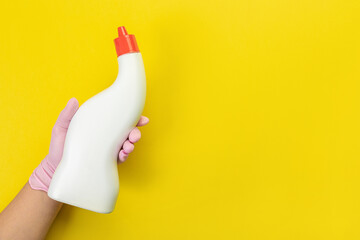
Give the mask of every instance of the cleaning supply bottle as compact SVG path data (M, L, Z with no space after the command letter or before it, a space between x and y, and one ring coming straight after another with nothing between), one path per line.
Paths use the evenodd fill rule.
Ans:
M109 213L113 211L118 196L119 186L117 163L117 157L122 144L126 139L130 131L134 128L140 117L144 107L146 91L146 82L143 61L134 35L128 35L124 27L119 27L118 31L119 35L114 41L118 58L118 75L114 83L108 88L88 100L81 106L72 119L67 132L62 159L53 176L48 192L49 197L60 202L101 213Z

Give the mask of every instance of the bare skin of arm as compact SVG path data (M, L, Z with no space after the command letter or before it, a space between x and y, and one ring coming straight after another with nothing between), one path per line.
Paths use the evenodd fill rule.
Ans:
M31 240L39 240L44 239L51 225L56 217L62 206L62 204L48 197L46 192L38 190L33 190L27 182L22 189L8 206L0 213L0 239L4 240L13 239L20 240L24 239Z

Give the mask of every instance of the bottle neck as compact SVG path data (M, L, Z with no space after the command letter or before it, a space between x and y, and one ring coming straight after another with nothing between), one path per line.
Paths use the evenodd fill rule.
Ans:
M138 80L140 75L144 73L144 68L141 54L140 52L136 52L134 53L128 53L121 55L117 58L118 62L118 74L113 86L119 86L127 82L128 81L136 81Z

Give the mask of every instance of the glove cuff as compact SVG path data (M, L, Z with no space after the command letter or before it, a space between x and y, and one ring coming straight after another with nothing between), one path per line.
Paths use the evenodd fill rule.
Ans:
M48 160L46 156L45 158L40 164L33 172L29 179L29 183L31 188L35 190L41 190L47 192L53 175L54 174L54 170L52 168L48 163Z

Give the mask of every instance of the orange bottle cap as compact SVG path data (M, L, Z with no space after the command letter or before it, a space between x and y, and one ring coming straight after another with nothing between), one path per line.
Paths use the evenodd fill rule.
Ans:
M139 49L134 35L128 34L124 26L122 26L118 28L118 38L114 39L115 46L116 48L117 56L128 53L139 52Z

